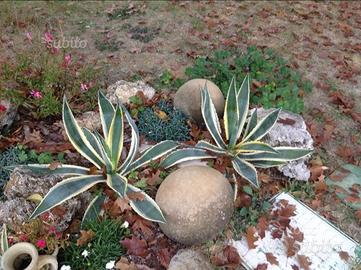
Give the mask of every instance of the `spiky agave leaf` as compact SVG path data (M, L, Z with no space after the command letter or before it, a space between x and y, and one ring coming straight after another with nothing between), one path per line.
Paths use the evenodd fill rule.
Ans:
M83 175L87 175L90 173L90 169L80 166L70 165L64 164L60 164L55 168L51 168L51 164L27 164L29 165L25 165L15 166L20 168L27 169L36 174L43 175L47 175L52 174L57 175L72 176ZM10 168L13 169L14 167Z
M85 224L95 220L97 220L102 208L102 205L106 198L107 197L102 194L99 194L95 196L89 204L85 212L81 222L81 228L83 228Z
M186 148L184 149L180 149L173 152L168 155L160 164L161 167L168 168L185 161L195 160L209 158L216 158L216 156L209 154L206 150L194 148Z
M1 255L5 253L5 252L9 247L8 240L7 227L5 223L4 222L2 229L0 237L0 253ZM0 261L1 263L1 259Z
M239 116L240 116L239 107L237 96L237 92L236 88L235 77L233 77L231 82L229 88L225 104L223 122L224 120L224 126L226 138L228 141L229 145L233 145L236 143L237 139L238 130Z
M238 129L236 137L237 137L237 141L239 139L243 130L247 117L249 109L250 89L249 79L249 75L247 74L244 79L241 86L238 91L237 98L238 109L239 113L238 122L233 124L238 127Z
M237 157L235 157L232 159L232 163L233 167L236 171L236 172L253 185L258 188L259 188L259 186L257 172L254 166L250 163Z
M104 138L106 138L107 139L109 131L113 118L115 110L114 106L112 104L105 96L100 90L98 93L98 101L99 109L101 120Z

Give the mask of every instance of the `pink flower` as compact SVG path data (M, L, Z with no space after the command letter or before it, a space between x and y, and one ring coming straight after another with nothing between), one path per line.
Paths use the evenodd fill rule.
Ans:
M23 242L27 242L29 239L29 238L26 234L22 234L19 236L19 240Z
M31 44L32 40L32 33L30 32L26 32L25 36L26 34L26 38Z
M44 33L44 37L43 40L48 44L52 42L53 42L54 39L52 34L48 31Z
M43 239L41 239L37 241L36 246L41 249L44 249L46 246L46 241Z
M64 66L67 67L71 64L72 59L71 54L68 54L64 56Z
M42 94L39 90L35 89L31 91L30 94L33 98L37 99L41 99L42 98Z
M80 86L81 92L85 92L89 90L89 86L85 83L81 83Z
M0 104L0 112L2 112L6 111L6 107Z

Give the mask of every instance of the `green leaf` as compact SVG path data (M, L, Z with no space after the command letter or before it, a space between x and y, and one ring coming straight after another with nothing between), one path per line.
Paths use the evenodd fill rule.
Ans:
M229 140L229 145L232 146L236 144L237 138L238 129L239 117L240 114L235 81L235 77L233 77L230 84L226 100L224 112L224 119L223 117L226 137L227 140Z
M277 151L272 147L268 144L258 141L250 141L252 142L241 143L238 145L237 146L237 153L248 152L262 152L277 153Z
M199 148L218 154L227 154L227 151L224 149L218 147L212 144L202 140L198 142L195 147L198 148Z
M104 176L99 175L90 175L88 176L79 176L66 179L60 182L50 189L50 190L43 199L32 214L30 218L35 218L41 214L47 211L71 198L87 190L93 186L99 183L105 182Z
M0 242L1 240L0 247L0 253L1 255L5 253L5 251L9 248L8 239L7 228L5 223L4 222L2 229L0 237ZM1 263L1 259L0 261Z
M239 154L238 157L249 161L278 161L285 162L299 159L304 157L308 155L314 151L312 150L300 148L288 147L274 147L274 149L279 153L251 153Z
M81 228L83 228L85 224L89 223L89 222L97 220L100 213L102 209L102 204L104 203L106 196L102 195L104 194L100 194L96 196L95 196L88 206L84 214L81 224Z
M161 210L154 200L144 192L137 188L129 184L128 187L127 193L132 192L141 192L144 196L144 200L130 200L130 204L134 211L139 215L145 219L155 222L161 223L165 223L166 221Z
M114 107L101 91L99 91L98 94L98 99L99 109L101 120L104 137L107 138L115 110Z
M278 109L273 111L263 118L256 126L247 136L244 140L245 141L255 141L259 140L265 136L272 128L276 123L280 112L282 110Z
M261 168L269 168L278 166L286 164L287 163L283 161L279 161L263 160L253 160L255 161L250 160L249 162L256 167Z
M118 166L119 161L123 147L124 133L123 114L120 106L118 105L115 111L108 134L107 140L106 140L111 152L111 156L110 156L113 169L116 170Z
M99 149L97 142L97 140L95 136L91 131L84 127L82 127L82 130L86 138L93 147L95 151L96 151L99 156L101 156L101 149Z
M250 183L257 188L259 188L258 178L257 176L257 172L253 165L250 163L237 157L233 157L235 158L232 160L233 167L240 176L241 176Z
M168 155L160 164L161 167L168 168L182 162L193 160L209 158L216 158L216 156L210 155L206 150L194 148L185 148L187 149L183 149L177 150Z
M240 88L238 92L237 98L239 115L238 119L237 128L238 128L236 136L238 140L243 130L248 114L249 108L250 89L249 78L249 74L247 74L244 79Z
M127 189L128 182L127 178L119 174L113 174L111 175L107 175L107 185L116 192L119 196L123 198L125 196Z
M243 191L252 196L253 196L253 190L250 186L246 185L248 186L243 186Z
M103 164L101 159L87 139L80 127L77 123L72 113L65 97L64 96L63 109L63 121L65 130L68 137L70 141L74 147L77 151L91 162L100 169Z
M112 174L114 169L111 161L109 152L110 152L109 148L104 140L99 133L96 133L95 136L98 150L99 149L100 149L102 158L105 165L107 175L108 174Z
M30 164L26 165L22 165L17 167L28 169L31 171L36 174L45 175L51 174L56 175L74 176L79 175L88 175L90 170L89 169L84 167L71 165L61 164L54 169L51 169L48 167L52 165L50 164Z
M244 137L245 137L256 127L257 123L257 107L252 113L249 119L244 133Z
M141 156L141 157L136 160L132 163L130 165L125 172L125 173L129 173L131 171L136 169L149 163L150 161L155 160L165 155L173 150L178 147L178 143L170 140L168 140L159 143L151 147L144 152Z
M225 144L221 136L221 130L217 113L207 88L206 85L203 90L202 88L201 95L201 110L203 118L208 130L218 146L222 148L225 148Z
M140 138L139 137L139 132L137 127L134 121L129 113L123 105L122 108L125 114L127 120L132 129L131 144L128 154L125 160L122 165L121 165L117 171L121 174L123 174L127 169L136 156L138 150Z

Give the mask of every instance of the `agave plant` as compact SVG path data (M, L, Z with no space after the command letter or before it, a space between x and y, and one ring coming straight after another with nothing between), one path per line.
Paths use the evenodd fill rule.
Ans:
M180 149L173 152L166 157L160 165L167 168L184 161L197 159L210 158L214 158L220 155L225 155L231 158L233 167L237 173L256 187L259 187L257 172L255 167L266 168L282 165L289 161L299 159L311 153L311 150L291 147L273 147L266 143L260 141L271 129L277 121L281 109L277 109L271 112L260 121L257 120L257 112L256 108L248 119L250 91L249 76L247 75L243 81L241 87L237 89L234 77L230 85L226 100L223 119L224 126L225 140L222 136L221 126L214 105L212 101L206 85L201 92L201 110L204 121L208 130L213 138L215 145L205 141L199 141L194 148L190 148Z
M78 125L65 97L63 104L63 121L66 133L71 143L77 151L95 166L91 168L62 164L55 168L49 164L45 165L31 164L22 167L29 169L35 173L48 174L57 174L69 177L63 180L50 189L30 217L34 218L69 199L93 187L94 185L104 183L113 190L121 197L129 197L130 204L134 211L144 218L152 221L164 223L165 219L160 209L153 199L144 192L129 183L125 176L133 170L145 165L151 161L157 159L171 151L177 147L177 143L173 141L163 141L153 146L144 152L139 158L135 159L138 151L139 141L139 133L134 121L124 106L119 104L115 108L112 103L99 91L98 102L104 138L98 133L93 133L87 129ZM124 137L124 127L123 114L131 128L131 144L126 158L121 163L121 155L123 147ZM92 208L96 205L99 205L99 199L104 196L97 196L90 204L86 212L85 216L93 216ZM141 193L141 196L135 196L131 199L130 193Z

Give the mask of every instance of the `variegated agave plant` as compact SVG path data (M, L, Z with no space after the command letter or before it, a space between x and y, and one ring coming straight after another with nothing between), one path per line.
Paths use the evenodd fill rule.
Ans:
M311 150L289 147L271 147L270 145L260 141L270 130L277 121L280 111L279 109L275 110L270 113L259 122L257 120L257 111L255 109L247 121L250 93L249 77L247 74L239 90L237 89L234 77L230 85L225 105L223 121L224 122L225 140L222 137L221 128L217 114L209 93L206 86L202 89L201 96L201 109L203 118L208 130L216 144L214 145L205 141L199 141L194 148L186 148L177 150L168 155L160 165L167 168L184 161L207 158L214 158L218 155L228 155L232 160L232 164L235 171L254 186L259 187L257 172L255 167L266 168L282 165L289 161L299 159L311 153Z
M69 177L55 185L45 196L32 214L31 218L34 218L67 200L89 189L97 184L104 183L113 190L121 197L126 197L127 194L134 192L141 192L143 199L138 199L130 200L130 204L134 211L144 218L152 221L164 223L165 219L160 209L153 199L141 190L128 183L126 175L132 171L168 153L177 147L177 143L173 141L163 141L153 146L144 152L139 158L135 160L139 144L139 135L137 127L125 107L119 104L115 108L103 94L99 91L98 101L104 138L98 133L93 133L87 129L78 125L65 98L63 104L63 121L67 136L74 147L77 151L94 165L94 169L79 166L67 165L61 165L54 169L49 165L30 164L22 167L29 169L35 173L64 175ZM124 125L123 116L124 115L132 130L130 149L127 156L123 162L120 162L124 138ZM104 196L97 196L90 204L84 216L92 216L94 205L99 205L99 199Z

